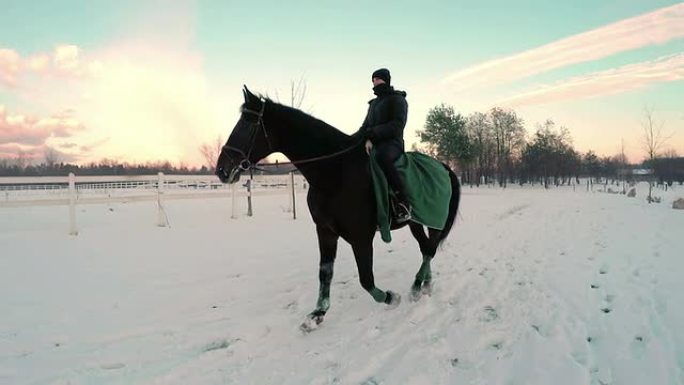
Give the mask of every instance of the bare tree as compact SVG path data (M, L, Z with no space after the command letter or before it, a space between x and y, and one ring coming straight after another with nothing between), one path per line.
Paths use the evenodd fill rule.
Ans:
M300 109L306 96L307 86L306 82L303 76L296 81L291 79L290 86L289 105L294 108ZM280 98L277 89L275 92L277 101L280 102Z
M14 164L22 171L30 164L30 160L28 154L22 150L18 148L17 153L17 154L14 160Z
M45 163L48 167L52 167L59 162L59 152L53 148L51 147L46 147L45 150L44 155Z
M204 158L205 166L210 170L214 169L219 156L222 150L223 145L223 141L220 135L218 135L215 140L214 143L210 144L205 143L201 145L199 149L202 156Z
M468 122L466 128L471 139L475 158L473 165L475 167L473 180L478 187L483 178L486 185L491 177L495 155L494 154L494 141L491 127L491 123L487 114L476 112L468 116Z
M524 121L512 110L505 110L499 107L495 107L490 110L489 114L496 152L496 164L499 183L500 187L505 187L512 168L513 159L519 155L525 143L525 138Z
M306 93L307 85L302 76L296 83L293 81L290 82L290 93L291 91L290 105L295 108L300 109L304 100Z
M644 106L643 117L640 123L644 131L642 142L643 149L646 151L648 159L651 161L657 158L660 151L669 137L663 134L663 130L664 122L655 120L652 109Z
M290 106L297 109L301 109L306 95L307 89L307 84L304 75L297 80L290 80L290 90L289 100L285 103L289 103ZM267 163L277 163L277 155L270 155L265 158ZM279 93L277 89L275 91L276 100L281 104ZM310 112L310 110L306 112Z
M625 153L625 149L624 138L621 138L620 152L612 157L613 161L616 165L618 169L617 170L617 175L619 180L624 180L627 174L627 170L628 160Z
M679 156L676 150L671 148L663 152L663 157L667 159L675 159Z
M621 167L625 168L628 163L628 160L626 156L625 151L624 138L622 138L621 141L621 150L619 155L618 156L618 160L621 166Z
M646 151L648 161L651 167L653 167L654 160L659 156L659 153L666 142L671 136L668 136L663 133L664 122L655 120L652 109L644 106L643 117L640 123L644 131L642 142L643 149ZM647 199L650 204L653 201L652 194L652 181L649 181L649 194Z

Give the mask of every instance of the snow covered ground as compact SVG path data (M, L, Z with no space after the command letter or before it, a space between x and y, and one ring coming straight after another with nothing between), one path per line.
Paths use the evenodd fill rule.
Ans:
M405 301L393 311L375 303L360 287L350 246L340 243L331 295L332 307L320 329L305 336L297 328L315 303L318 286L318 256L314 229L301 193L298 198L300 219L291 220L285 196L255 196L255 216L231 220L229 199L179 200L165 203L171 228L156 227L156 202L98 204L78 206L79 236L69 236L67 206L0 208L0 384L506 384L664 384L684 384L684 211L671 209L672 199L684 196L684 187L655 192L664 202L648 205L641 184L637 198L570 188L464 188L460 213L452 234L434 260L435 292L416 303ZM375 277L379 287L406 294L422 258L407 228L396 232L389 246L376 237Z

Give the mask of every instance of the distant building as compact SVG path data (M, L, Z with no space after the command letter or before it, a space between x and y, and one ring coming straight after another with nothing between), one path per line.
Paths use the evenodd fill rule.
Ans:
M635 176L647 176L655 174L653 169L631 169L632 173L631 174Z

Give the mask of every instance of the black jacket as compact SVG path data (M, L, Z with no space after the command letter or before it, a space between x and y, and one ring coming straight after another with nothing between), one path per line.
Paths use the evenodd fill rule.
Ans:
M403 91L394 90L394 88L385 84L381 84L373 88L377 97L369 101L369 106L367 114L361 127L355 135L360 135L372 141L374 145L387 141L394 141L403 148L404 143L403 138L403 131L406 124L408 108L408 104L405 98L407 94Z

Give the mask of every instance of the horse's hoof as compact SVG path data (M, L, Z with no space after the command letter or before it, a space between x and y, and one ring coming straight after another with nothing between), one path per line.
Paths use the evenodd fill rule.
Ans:
M422 286L421 291L422 294L430 296L432 295L432 289L433 289L431 281L425 281Z
M421 298L423 294L422 290L420 286L412 285L410 292L410 297L411 302L417 302Z
M387 291L387 295L389 296L387 305L387 309L391 310L399 306L399 305L401 301L401 296L397 293L391 291Z
M302 332L307 333L311 332L317 329L324 319L324 315L318 315L310 314L303 323L299 327Z

